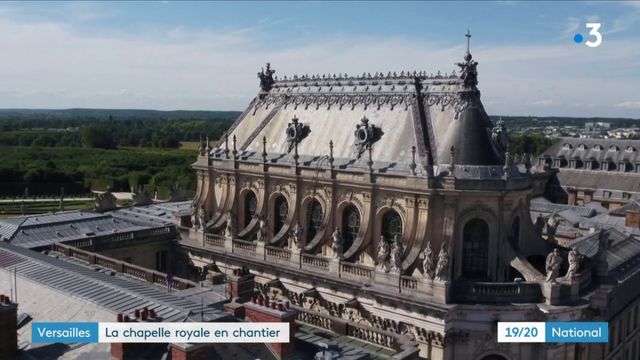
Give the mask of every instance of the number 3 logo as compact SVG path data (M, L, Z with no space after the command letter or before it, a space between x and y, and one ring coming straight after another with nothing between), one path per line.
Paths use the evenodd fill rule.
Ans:
M595 41L591 41L591 40L585 42L586 45L593 48L598 47L602 42L602 36L600 32L598 30L600 29L601 25L600 23L586 23L586 27L592 29L589 33L589 35L595 36Z

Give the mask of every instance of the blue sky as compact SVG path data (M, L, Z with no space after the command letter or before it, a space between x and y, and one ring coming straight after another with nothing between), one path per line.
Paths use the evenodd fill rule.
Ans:
M465 33L469 27L473 35L471 51L479 64L479 78L484 104L490 114L519 115L620 116L640 118L640 2L305 2L54 2L0 3L0 44L3 54L0 70L0 107L66 108L71 107L241 110L257 92L256 72L269 60L279 74L421 70L451 72L464 53ZM576 33L587 35L585 22L602 22L603 44L596 49L571 41Z

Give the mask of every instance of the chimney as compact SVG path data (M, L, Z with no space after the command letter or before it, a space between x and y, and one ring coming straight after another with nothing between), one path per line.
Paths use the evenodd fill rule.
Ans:
M111 343L111 347L110 351L111 355L111 360L132 360L140 358L141 352L145 351L145 344L135 343ZM116 317L117 322L149 322L161 320L156 315L155 310L145 307L141 309L135 309L133 315L133 320L130 316L119 313Z
M636 228L640 228L640 211L636 210L627 210L625 214L625 226L630 227Z
M14 359L17 354L17 310L18 306L16 303L12 303L9 296L4 295L0 295L0 360L5 360Z
M190 344L192 343L171 343L171 360L205 360L213 358L209 354L209 350L211 349L210 344L204 343Z
M256 304L252 301L243 304L245 315L245 319L252 322L265 322L290 323L290 338L289 343L274 343L266 344L272 351L276 358L281 359L288 358L294 355L296 351L295 344L296 323L297 311L290 307L288 302L283 303L279 302L260 301L259 297Z

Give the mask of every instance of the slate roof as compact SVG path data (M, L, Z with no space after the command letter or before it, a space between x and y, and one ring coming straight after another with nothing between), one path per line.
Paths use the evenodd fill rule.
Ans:
M532 212L545 213L549 214L552 213L558 213L562 212L566 210L571 210L577 215L582 217L589 218L597 215L598 214L596 210L590 207L582 206L577 206L562 204L558 204L550 202L543 198L535 198L530 201L530 209Z
M91 267L74 263L2 242L0 246L0 269L16 269L19 276L52 288L68 296L72 296L83 300L115 313L129 314L136 310L146 306L153 310L167 322L200 321L201 303L189 299L182 295L176 290L168 294L164 288L153 284L130 278L123 275L117 275L97 270ZM227 319L229 315L213 308L206 308L204 314L205 321L218 321Z
M11 218L0 219L0 238L9 240L14 245L30 248L35 248L49 245L53 243L98 236L146 229L171 225L175 217L191 213L191 200L181 202L172 202L124 208L104 213L98 213L91 211L70 211L51 214L45 214L33 215Z
M601 230L569 242L567 246L571 248L575 247L579 253L584 255L590 258L594 258L598 253L600 240L601 237L608 242L608 247L606 250L606 256L609 273L620 280L626 279L627 273L624 269L631 265L635 266L640 260L640 239L634 236L626 234L614 228Z
M599 162L608 161L612 161L616 163L623 161L628 161L633 163L640 162L640 140L602 139L561 138L560 141L548 148L541 156L543 157L548 156L553 158L578 159L585 161L590 159L594 159Z
M73 211L55 214L32 215L18 218L6 219L0 219L0 228L8 231L2 231L2 237L9 240L14 245L30 248L42 247L57 242L61 242L69 240L131 231L145 229L150 227L121 218L116 218L108 214L100 214L89 211Z
M399 75L347 77L295 77L289 80L275 80L271 87L260 92L230 129L227 144L223 139L210 154L213 159L226 157L225 150L237 149L239 158L247 160L259 160L263 151L263 136L266 140L267 162L289 164L293 161L287 140L287 127L295 116L309 130L298 144L299 162L307 162L309 166L318 166L321 156L329 154L329 140L333 140L333 154L335 165L356 171L366 170L368 155L363 153L364 161L354 161L354 132L364 116L370 123L382 131L382 135L372 145L373 168L383 168L390 173L407 173L412 159L411 149L415 146L418 169L431 158L433 165L450 164L450 147L455 146L455 164L483 166L500 165L503 161L491 139L492 124L483 107L478 89L456 75L432 76L417 75L403 72ZM232 139L236 140L234 149Z

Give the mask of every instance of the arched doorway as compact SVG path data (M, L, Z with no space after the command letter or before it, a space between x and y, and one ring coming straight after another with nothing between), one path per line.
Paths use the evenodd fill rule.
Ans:
M358 233L360 229L361 221L360 214L357 208L353 205L349 205L343 210L342 221L343 251L347 251L351 246L356 238Z
M253 191L248 191L245 196L244 203L244 227L248 226L250 222L253 218L256 213L257 205L257 197Z
M309 243L317 234L321 230L322 226L323 217L322 208L320 204L317 200L313 200L308 204L307 211L307 218L308 216L307 225L307 232L306 239Z
M274 211L274 234L277 234L282 228L286 222L287 217L289 209L287 200L284 196L280 196L275 200Z
M479 281L488 279L488 259L489 237L489 226L484 220L478 219L472 219L466 223L463 230L462 263L462 278Z
M393 210L389 210L384 214L382 218L381 229L381 234L385 241L390 244L394 242L394 240L397 235L400 239L402 235L402 220L400 216L397 211Z

